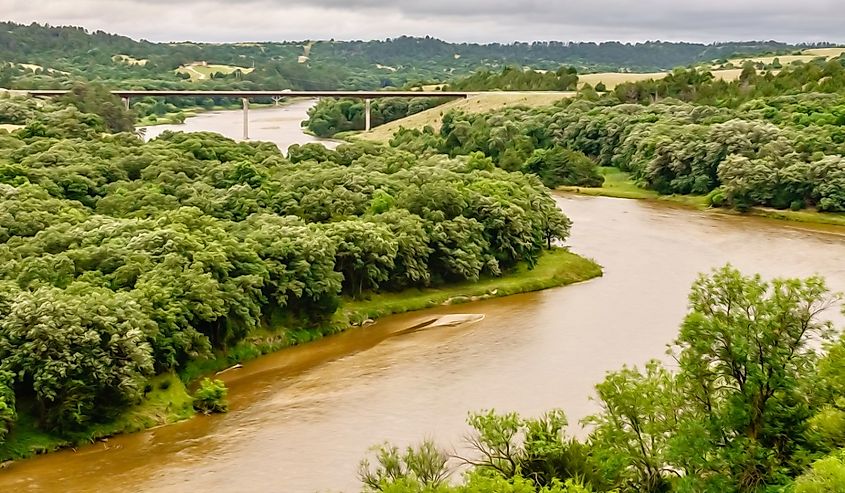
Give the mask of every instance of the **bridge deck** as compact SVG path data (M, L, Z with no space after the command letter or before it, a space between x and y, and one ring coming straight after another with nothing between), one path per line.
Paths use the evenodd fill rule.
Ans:
M472 93L466 92L434 91L292 91L288 90L272 91L179 90L117 90L111 92L119 97L126 98L153 96L163 97L174 96L211 96L241 98L270 97L343 97L369 99L392 97L436 97L467 98ZM68 90L28 90L27 93L32 96L39 97L60 96L68 93Z

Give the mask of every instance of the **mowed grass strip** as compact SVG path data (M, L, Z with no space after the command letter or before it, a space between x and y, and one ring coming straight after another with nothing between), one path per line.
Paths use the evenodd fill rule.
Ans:
M444 304L457 304L547 289L585 281L602 276L602 269L595 261L574 254L565 248L553 248L552 250L544 251L534 268L530 270L524 263L502 277L484 278L474 282L469 281L435 288L413 289L395 293L384 293L373 295L368 300L354 300L344 302L338 313L340 321L358 323L364 320L433 307Z

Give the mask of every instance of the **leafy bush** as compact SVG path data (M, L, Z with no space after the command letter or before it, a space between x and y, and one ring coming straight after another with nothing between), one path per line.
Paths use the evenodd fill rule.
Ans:
M397 447L386 444L373 448L376 463L372 466L368 459L363 459L359 466L359 477L364 486L372 491L383 491L392 485L403 484L424 489L435 489L445 484L449 476L450 471L446 464L449 456L437 447L432 441L427 440L418 446L414 447L409 446L402 454Z
M92 421L106 418L140 395L145 377L150 375L153 369L152 347L148 341L156 328L131 295L83 285L72 285L65 289L41 287L33 291L23 291L15 299L0 326L0 369L17 375L20 389L34 394L38 402L42 420L50 429L62 432L81 428Z
M828 493L845 491L845 451L841 450L836 453L821 459L813 463L809 471L796 479L794 493Z
M200 385L194 394L193 406L196 410L205 414L220 413L224 413L228 411L228 404L227 397L228 391L224 383L219 380L212 380L209 378L205 378L201 381Z

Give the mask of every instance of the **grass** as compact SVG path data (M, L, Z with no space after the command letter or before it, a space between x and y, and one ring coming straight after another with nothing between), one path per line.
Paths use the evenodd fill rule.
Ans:
M661 195L656 191L643 188L637 185L630 174L613 167L603 167L598 168L605 178L604 186L595 188L587 187L564 186L557 189L586 195L633 199L656 200L668 201L699 208L704 208L708 206L706 197L701 195Z
M255 68L241 67L229 65L215 64L209 64L207 65L189 65L181 67L175 70L178 73L188 74L193 82L210 79L212 74L218 73L230 74L238 70L245 74L251 73Z
M719 66L708 67L716 79L728 81L737 80L742 72L742 66L745 61L759 62L767 65L773 63L774 59L778 58L781 64L786 66L793 62L798 61L806 63L820 57L830 58L839 56L845 52L845 48L834 48L810 49L804 51L801 55L793 55L771 56L740 58L729 60L735 68L723 68ZM588 83L594 87L600 82L604 83L608 90L614 89L617 85L627 82L636 82L651 79L659 80L665 77L669 72L641 73L623 73L610 72L606 73L579 74L579 88Z
M766 208L753 208L748 212L752 215L796 222L840 226L845 226L845 213L818 212L813 210L801 210L797 211L787 210L781 210Z
M565 249L559 248L544 253L531 271L524 264L504 277L483 279L476 282L466 282L435 288L407 290L400 293L385 293L374 295L368 300L351 301L343 304L335 317L346 323L360 323L367 319L374 319L389 315L434 307L445 303L454 304L541 290L588 280L602 275L601 267L593 261L574 254Z
M129 65L133 65L144 66L150 61L146 59L137 59L130 56L122 54L112 56L112 60L117 63L124 63Z
M409 289L401 292L372 294L365 300L344 299L329 323L320 328L295 330L285 329L290 323L280 322L276 325L255 331L248 337L225 352L218 352L213 358L191 361L180 374L183 382L192 382L201 377L285 348L313 341L358 325L366 320L433 307L446 303L455 304L540 290L588 280L602 275L601 267L593 261L574 254L565 249L554 249L543 253L534 269L530 270L524 264L501 278L485 278L475 282L463 282L435 288Z
M608 90L612 90L618 85L628 82L636 82L651 79L660 79L666 76L668 72L642 73L610 72L604 73L579 74L579 88L588 83L594 87L600 82L604 83Z
M735 68L727 68L723 65L718 65L706 66L714 75L718 79L729 81L738 79L742 71L742 67L745 62L761 63L765 65L771 65L776 58L785 67L795 62L808 63L818 58L832 58L837 57L845 53L845 48L840 47L838 48L830 48L808 49L803 51L798 55L772 55L753 57L735 58L727 61ZM774 70L774 74L780 71Z
M442 123L442 117L449 111L456 110L471 113L483 113L507 107L517 106L538 107L549 106L562 99L573 96L575 92L557 92L551 91L539 92L492 92L473 95L466 99L458 99L413 115L376 127L370 132L362 132L355 134L356 138L376 142L387 143L400 127L420 129L430 125L438 131Z
M0 445L0 461L20 459L60 449L93 442L99 439L122 433L130 433L186 419L193 415L192 399L182 381L175 374L164 374L153 378L148 383L149 389L142 401L121 414L114 420L108 423L94 425L83 431L68 434L63 436L39 430L33 413L27 410L25 406L19 406L19 418L5 442Z
M702 210L711 208L705 195L660 195L655 191L646 189L638 186L628 173L612 167L603 167L599 169L606 179L602 187L597 188L566 186L557 188L558 190L592 196L600 196L631 199L667 201ZM845 213L829 213L810 210L793 211L757 207L743 213L751 215L804 223L845 226ZM741 213L725 209L711 209L721 213Z
M40 65L36 64L26 63L18 63L17 65L29 71L35 72L39 70L49 73L56 73L66 75L70 75L70 73L65 71L44 67Z
M845 52L845 47L835 47L833 48L822 48L810 49L804 50L803 54L832 58L840 56Z

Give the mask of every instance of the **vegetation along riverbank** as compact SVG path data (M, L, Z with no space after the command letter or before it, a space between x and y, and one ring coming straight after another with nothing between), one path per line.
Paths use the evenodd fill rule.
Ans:
M600 187L561 186L557 189L565 192L593 196L601 196L617 198L665 201L700 210L707 210L717 213L739 213L730 209L712 207L710 197L703 195L662 195L653 190L647 189L637 185L635 181L631 178L631 174L612 167L599 168L605 180ZM845 226L845 213L824 213L813 210L797 210L751 207L741 213L746 214L801 223L841 226Z
M564 187L584 193L631 198L663 198L698 207L711 207L796 221L844 225L845 206L845 140L842 116L845 105L845 71L842 58L802 60L777 69L748 61L734 80L718 78L706 68L678 69L660 79L621 83L601 94L586 85L575 96L541 107L513 106L484 112L446 111L435 124L417 128L402 126L402 119L392 123L391 146L421 155L478 155L491 159L498 168L535 174L549 187Z
M364 143L340 146L335 152L314 144L291 147L287 156L267 142L238 143L213 133L171 133L146 143L130 131L133 121L118 99L82 87L60 101L34 105L27 99L4 98L3 104L27 115L24 128L0 135L0 266L0 458L14 458L186 417L195 406L210 410L219 406L196 403L190 394L196 379L241 360L334 333L369 318L444 303L527 291L589 279L602 273L596 264L554 246L568 238L570 223L537 177L497 169L488 158L435 156L422 159L406 151ZM92 94L104 99L95 105Z

